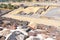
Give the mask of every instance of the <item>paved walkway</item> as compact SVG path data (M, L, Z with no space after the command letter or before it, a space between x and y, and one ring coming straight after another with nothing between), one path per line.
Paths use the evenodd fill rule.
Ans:
M41 24L50 25L56 26L60 26L60 21L55 20L46 18L40 18L36 19L38 18L28 17L21 16L13 15L14 14L15 14L19 12L20 12L21 8L17 9L1 17L13 18L14 19L26 21L37 23ZM22 8L22 10L23 10L23 9Z

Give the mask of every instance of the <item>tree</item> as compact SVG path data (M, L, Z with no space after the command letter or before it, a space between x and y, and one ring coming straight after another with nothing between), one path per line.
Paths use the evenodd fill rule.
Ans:
M28 0L26 1L31 2L33 0Z
M0 7L3 8L7 8L7 5L5 4L1 4Z

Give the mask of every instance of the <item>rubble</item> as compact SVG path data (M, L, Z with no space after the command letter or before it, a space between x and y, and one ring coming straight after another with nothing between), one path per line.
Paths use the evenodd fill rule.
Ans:
M0 40L2 39L2 40L60 40L60 32L59 29L56 27L55 26L45 25L44 24L30 23L30 24L27 21L18 21L16 20L16 22L15 22L15 19L8 19L6 18L6 19L3 18L2 21L3 23L2 22L0 27ZM4 19L4 20L3 19ZM13 21L14 21L14 22Z

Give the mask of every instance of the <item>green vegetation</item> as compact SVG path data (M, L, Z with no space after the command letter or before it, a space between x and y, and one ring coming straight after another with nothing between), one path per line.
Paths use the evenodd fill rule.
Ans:
M33 0L28 0L26 1L31 2Z
M15 6L10 4L0 4L0 8L12 9L17 9L18 7L19 6Z

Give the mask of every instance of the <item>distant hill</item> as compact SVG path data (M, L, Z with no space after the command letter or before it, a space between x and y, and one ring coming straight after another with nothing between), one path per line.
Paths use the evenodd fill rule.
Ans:
M0 0L0 2L9 2L7 1L17 2L26 1L24 0ZM31 0L25 0L28 1L33 1Z
M15 2L26 1L24 0L0 0L0 2L6 2L10 1ZM29 0L29 1L30 1L31 0Z

